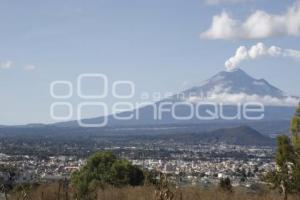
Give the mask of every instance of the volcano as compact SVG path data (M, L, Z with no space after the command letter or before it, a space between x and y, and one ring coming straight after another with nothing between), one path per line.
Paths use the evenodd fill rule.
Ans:
M170 97L157 102L131 111L122 112L117 114L86 119L80 121L88 127L106 122L105 126L113 127L159 126L186 126L198 124L202 127L206 125L212 126L219 128L227 127L230 125L248 125L256 128L259 123L263 130L267 129L271 134L273 123L280 124L281 130L276 126L277 131L288 131L289 121L294 112L296 106L299 101L298 97L288 95L284 92L263 79L256 79L252 77L240 68L232 71L222 71L213 76L199 85L190 88ZM226 120L219 118L206 120L200 119L195 115L187 119L182 119L174 118L174 113L178 116L189 116L191 107L195 108L201 102L217 103L222 105L222 114L228 116L233 116L237 113L237 109L236 105L244 104L250 102L260 103L264 105L263 118L258 121L243 119L236 119ZM71 121L69 122L57 123L54 125L66 127L78 126L78 121ZM199 115L211 111L212 105L203 105L201 109L196 111ZM174 104L183 104L188 102L192 106L174 106ZM157 109L164 107L164 112L157 115Z
M266 80L262 79L256 79L252 77L242 70L240 69L236 69L232 71L222 71L218 73L209 79L203 82L200 86L196 86L182 92L184 99L176 99L176 94L174 98L177 100L196 101L206 100L228 104L245 103L245 102L254 101L262 103L265 105L280 106L296 106L299 101L299 98L294 96L290 96L281 90L267 82Z

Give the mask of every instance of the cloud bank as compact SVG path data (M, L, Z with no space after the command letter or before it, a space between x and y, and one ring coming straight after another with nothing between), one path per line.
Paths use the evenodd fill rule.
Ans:
M205 98L193 97L189 97L189 98L185 100L192 103L205 102L213 102L218 103L222 102L225 105L232 105L243 104L248 102L252 102L261 103L264 105L273 106L297 106L299 102L299 98L293 97L288 96L283 98L279 98L275 97L267 96L249 95L244 93L233 94L227 93L214 93L209 96Z
M247 17L246 21L240 21L231 17L225 10L220 14L213 17L212 23L210 28L206 32L201 33L201 37L207 39L253 39L266 38L276 36L300 36L300 0L297 0L292 6L288 8L286 12L280 15L271 14L262 10L257 10ZM223 0L215 0L217 2L221 2ZM215 1L211 0L213 2Z
M287 57L291 58L300 59L300 51L291 49L283 49L279 47L275 46L267 47L265 44L261 43L257 43L257 44L248 49L244 46L240 46L236 51L234 56L230 57L225 63L225 66L228 71L230 71L236 68L243 62L247 60L254 60L263 57Z

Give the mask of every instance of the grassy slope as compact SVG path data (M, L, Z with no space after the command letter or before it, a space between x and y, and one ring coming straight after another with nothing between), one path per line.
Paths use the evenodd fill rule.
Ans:
M276 191L262 190L259 192L250 192L240 188L234 188L234 192L232 193L223 192L216 188L205 189L197 187L187 187L179 189L171 189L174 194L174 200L279 200L283 198ZM99 189L97 192L97 199L102 200L155 200L155 188L150 186L146 186L142 187L135 187L113 188L107 188L103 190ZM28 191L28 195L29 195L31 199L56 200L54 199L66 200L66 195L65 197L66 192L56 184L52 184L50 185L42 185ZM9 199L15 200L18 199L23 199L19 197L25 195L21 192L15 192L11 194ZM68 199L73 200L72 195L72 191L73 190L69 189L68 194L69 194ZM288 199L292 200L296 200L298 198L292 196Z

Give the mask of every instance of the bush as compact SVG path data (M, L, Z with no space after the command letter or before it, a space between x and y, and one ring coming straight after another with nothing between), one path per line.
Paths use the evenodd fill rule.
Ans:
M84 166L78 171L72 174L71 181L72 185L76 191L76 195L81 198L89 199L90 194L93 194L98 188L102 188L108 185L119 187L129 185L134 186L141 185L144 180L144 176L143 171L136 166L132 165L129 161L122 159L118 159L115 155L110 152L98 152L89 157L85 166Z

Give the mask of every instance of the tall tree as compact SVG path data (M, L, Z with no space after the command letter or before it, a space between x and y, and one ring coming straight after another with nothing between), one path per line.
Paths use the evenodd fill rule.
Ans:
M278 188L283 194L284 199L286 200L288 193L300 193L300 102L294 116L291 121L291 127L290 129L292 134L291 139L287 136L279 136L277 139L276 167L276 169L267 174L266 178L268 182L272 184L274 188Z
M295 155L293 166L293 175L295 180L294 185L295 189L299 194L300 192L300 102L299 105L291 121L291 130L290 128L292 135L292 144L294 149Z
M299 105L297 109L296 110L294 117L292 118L291 125L292 139L293 145L295 149L296 153L300 155L300 102Z
M277 138L277 142L276 163L276 169L270 172L266 177L267 181L271 184L274 189L277 188L282 193L283 197L284 200L287 200L288 194L294 192L295 180L293 174L294 152L293 147L290 140L288 136L282 135Z

